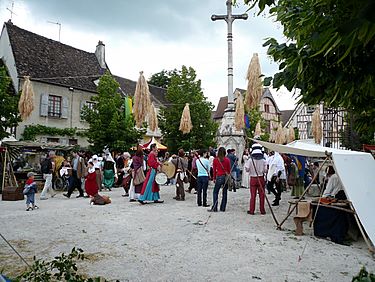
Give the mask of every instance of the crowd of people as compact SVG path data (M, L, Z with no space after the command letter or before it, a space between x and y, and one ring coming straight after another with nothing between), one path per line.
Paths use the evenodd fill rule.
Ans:
M44 186L40 196L40 200L45 200L56 195L53 185L54 172L58 172L58 177L63 177L67 179L67 192L62 194L67 198L71 198L74 191L78 191L76 198L85 197L90 198L90 203L102 205L112 202L109 197L98 193L105 189L110 191L115 187L121 187L124 191L123 197L128 197L130 202L138 202L143 205L149 203L164 203L160 198L160 186L155 179L166 163L173 164L174 171L167 179L166 185L176 185L175 201L185 201L186 193L195 193L198 206L209 207L208 212L226 211L228 191L236 192L240 188L246 188L250 190L250 197L248 214L255 215L256 197L259 196L259 211L262 215L266 214L265 205L265 198L266 192L274 194L273 206L279 206L283 191L291 190L291 195L297 198L301 197L305 189L312 180L319 185L320 179L313 176L318 173L319 163L315 162L310 166L304 156L281 154L271 151L267 154L261 144L255 143L243 152L241 161L237 158L235 149L226 149L222 146L216 150L211 147L207 150L203 149L186 153L183 149L179 149L176 155L165 152L160 155L156 144L151 144L149 151L145 151L140 145L132 156L129 152L119 153L113 158L110 151L106 150L100 156L95 154L89 157L85 153L76 151L72 152L71 158L65 158L61 164L57 164L55 154L52 150L41 164L41 171L45 180ZM335 197L338 192L342 191L339 178L334 176L334 170L331 166L327 172L324 184L327 188L323 195ZM37 208L35 201L36 186L33 173L29 173L24 192L27 197L27 211ZM213 182L212 203L208 202L207 192L210 180ZM219 206L219 198L220 190L222 196Z

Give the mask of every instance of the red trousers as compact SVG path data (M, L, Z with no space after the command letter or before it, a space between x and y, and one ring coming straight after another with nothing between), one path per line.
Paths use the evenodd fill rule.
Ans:
M260 206L260 211L263 215L265 212L265 206L264 208L265 200L265 195L264 190L265 184L264 177L262 176L260 177L250 177L250 196L251 194L250 201L250 213L254 213L255 211L256 196L258 191L259 196Z

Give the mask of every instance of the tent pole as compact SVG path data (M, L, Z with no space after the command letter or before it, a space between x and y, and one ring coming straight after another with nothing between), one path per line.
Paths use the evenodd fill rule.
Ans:
M257 170L253 159L251 155L250 156L250 157L252 161L257 177L258 183L261 188L263 191L266 201L271 212L271 214L277 226L279 226L278 220L277 220L272 208L272 207L267 196L265 192L265 187L261 185L261 183L259 179L259 175ZM251 180L251 175L250 178ZM264 178L264 175L263 176ZM251 190L251 187L250 188Z
M364 231L357 214L355 210L353 204L352 206L352 202L349 202L351 209L355 212L353 213L358 226L363 237L368 247L369 252L373 255L375 254L375 249L374 247L369 240Z
M324 165L331 157L330 155L327 155L326 159L324 161L320 166L317 172L314 176L307 188L305 189L303 193L297 201L296 203L289 212L282 222L277 226L277 230L281 230L281 227L285 221L286 221L296 208L298 203L299 202L300 202L307 192L316 179L319 174L319 173Z
M7 162L7 155L6 153L7 149L5 149L5 151L3 159L4 160L3 165L2 181L2 187L1 185L2 190L4 189L5 181L6 174Z

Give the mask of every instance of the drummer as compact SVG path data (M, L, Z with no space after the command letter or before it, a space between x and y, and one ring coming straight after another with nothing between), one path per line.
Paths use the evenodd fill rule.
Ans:
M174 164L176 168L176 178L175 176L176 182L176 195L173 199L177 200L178 201L184 201L185 199L184 183L184 179L186 176L186 172L188 165L188 161L184 158L185 154L185 153L183 149L179 149L178 153L178 157L174 159L171 160L172 164Z

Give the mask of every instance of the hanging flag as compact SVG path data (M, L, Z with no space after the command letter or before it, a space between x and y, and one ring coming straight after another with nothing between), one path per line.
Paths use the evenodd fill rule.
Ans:
M124 104L125 108L124 106L125 110L125 116L127 117L131 115L132 111L132 99L129 97L125 97Z
M250 122L249 117L246 113L244 116L244 120L246 128L249 129L250 127Z

